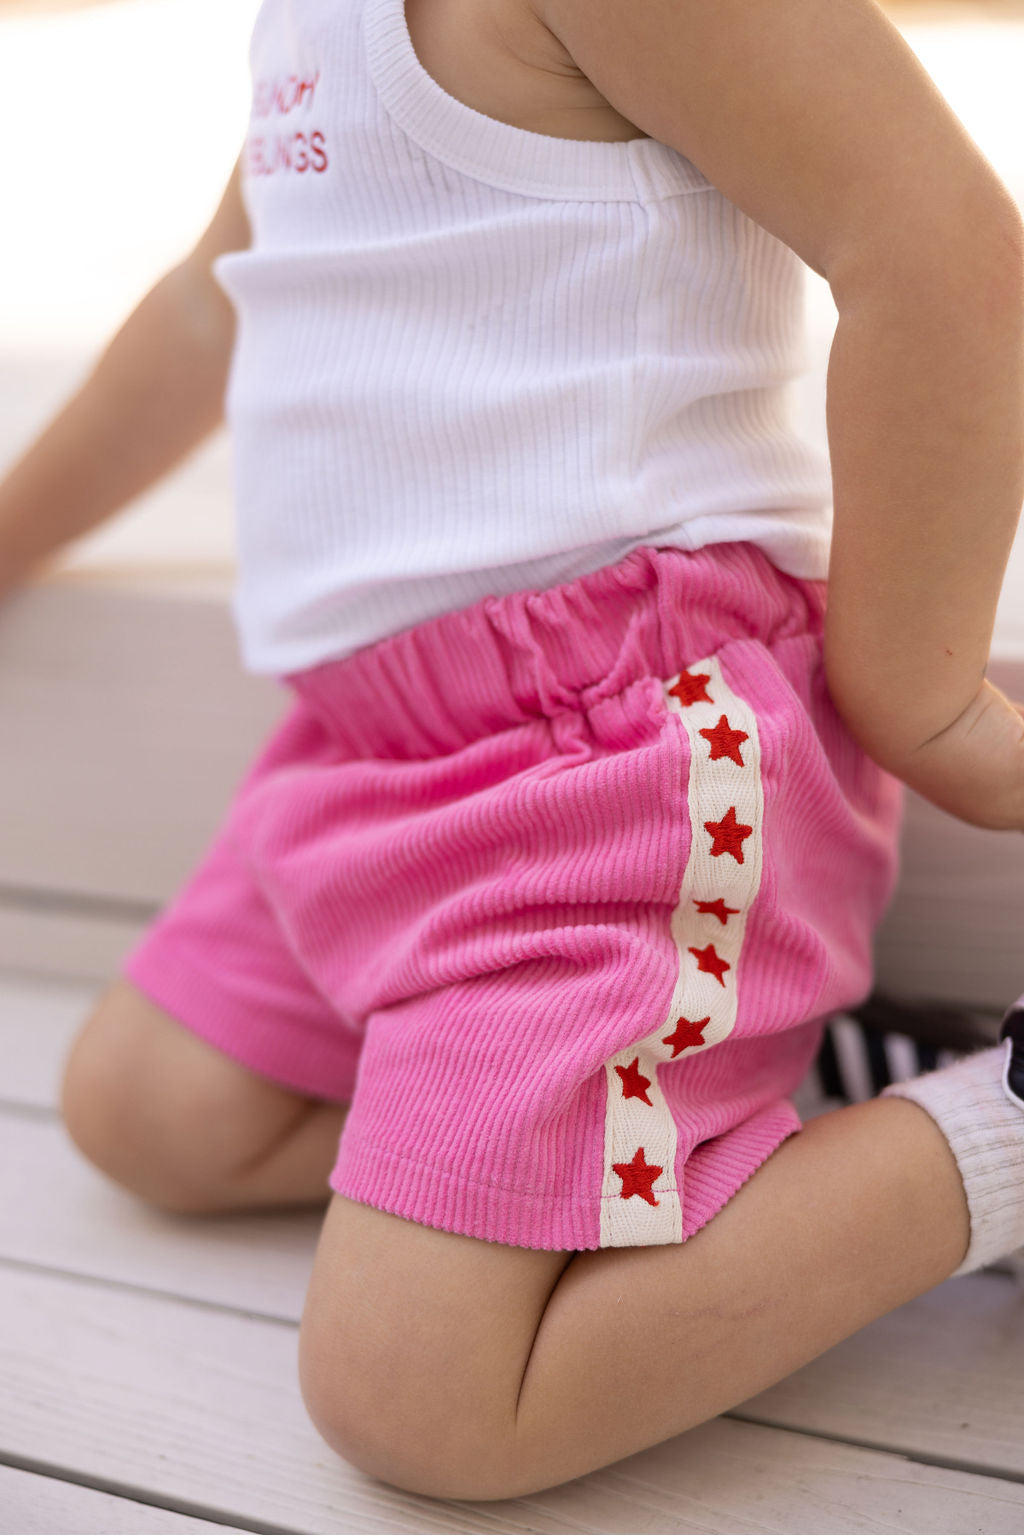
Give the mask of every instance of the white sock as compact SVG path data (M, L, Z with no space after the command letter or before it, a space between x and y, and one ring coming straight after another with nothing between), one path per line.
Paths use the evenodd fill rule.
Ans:
M879 1096L901 1096L919 1104L933 1118L951 1146L963 1183L969 1208L971 1232L967 1254L955 1274L967 1274L1008 1255L1024 1245L1024 1102L1013 1093L1008 1081L1013 1041L1007 1038L1001 1044L977 1052L941 1070L886 1087Z

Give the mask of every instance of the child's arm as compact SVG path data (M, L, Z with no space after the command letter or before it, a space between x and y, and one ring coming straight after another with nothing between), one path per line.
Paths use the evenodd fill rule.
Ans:
M234 311L211 273L211 262L222 252L247 247L251 236L240 192L240 168L237 164L216 214L191 254L156 283L111 341L87 379L0 482L0 595L62 546L108 518L176 464L219 424L234 338Z
M977 825L1024 828L1024 718L984 677L998 597L1024 494L1024 227L1015 202L897 30L872 0L611 0L534 0L545 21L586 75L624 116L691 159L726 197L793 249L831 284L839 315L828 371L827 411L835 516L825 657L833 697L852 731L878 761L937 803Z

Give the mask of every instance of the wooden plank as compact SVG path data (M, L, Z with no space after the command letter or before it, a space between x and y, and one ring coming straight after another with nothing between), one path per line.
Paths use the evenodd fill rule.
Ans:
M64 1468L67 1475L125 1491L144 1487L151 1498L245 1526L261 1521L296 1535L337 1535L337 1531L472 1532L487 1530L555 1535L586 1529L589 1535L677 1535L762 1535L772 1527L792 1535L878 1531L955 1535L983 1528L987 1535L1018 1535L1024 1521L1024 1486L962 1472L908 1463L898 1457L721 1419L583 1478L525 1498L479 1503L424 1499L401 1492L355 1470L325 1447L306 1417L296 1380L296 1330L154 1297L112 1292L78 1282L5 1271L0 1265L0 1362L8 1389L0 1397L0 1456Z
M45 583L24 590L0 607L0 710L6 741L19 743L0 754L0 806L5 806L0 885L113 897L151 904L164 902L185 878L215 829L250 759L290 702L282 685L241 674L228 609L222 597L133 586L130 590Z
M199 1222L153 1210L103 1177L75 1150L56 1117L0 1116L0 1255L20 1261L298 1322L321 1219L318 1211L239 1215ZM950 1282L868 1328L743 1409L759 1419L870 1441L884 1419L883 1443L1007 1469L1007 1463L991 1436L991 1403L998 1402L1006 1443L1024 1446L1024 1409L1015 1387L1024 1359L1024 1286L985 1273ZM79 991L6 977L0 986L0 1019L6 1019L8 1032L0 1035L0 1059L18 1060L17 1033L24 1025L23 1102L42 1110L56 1102L54 1087L67 1036L72 1032ZM921 1400L945 1402L945 1409L921 1420ZM950 1356L949 1339L957 1340L960 1353Z
M988 1272L954 1279L868 1327L741 1409L744 1419L811 1432L1024 1478L1024 1403L1019 1384L1024 1372L1024 1287L1011 1276ZM297 1324L314 1258L320 1211L194 1219L161 1213L107 1181L76 1152L57 1121L0 1113L0 1257L126 1287L139 1288Z
M298 1324L323 1214L314 1209L271 1214L249 1213L202 1219L172 1215L150 1207L100 1174L76 1149L57 1119L0 1112L0 1257L131 1287L138 1287Z
M59 1085L63 1063L72 1040L102 989L94 984L62 983L26 975L6 974L0 977L0 1101L41 1109L55 1110L59 1099Z
M61 1480L54 1476L38 1475L0 1465L0 1508L4 1510L5 1529L20 1535L60 1535L73 1531L75 1535L244 1535L238 1526L213 1526L208 1522L150 1506L143 1502L98 1491Z
M30 904L17 904L13 900L5 901L0 891L0 970L29 972L41 977L102 983L116 974L121 959L141 936L147 923L97 915L84 907L69 908L61 904L34 901Z
M725 1430L742 1426L730 1419L722 1418L575 1483L544 1495L546 1507L566 1512L573 1529L617 1531L636 1535L675 1530L724 1531L736 1535L842 1535L855 1531L884 1535L953 1532L963 1535L992 1535L1004 1531L1020 1535L1022 1520L1019 1484L972 1476L968 1485L946 1480L959 1473L882 1456L873 1464L846 1458L874 1453L794 1435L773 1443L727 1439Z

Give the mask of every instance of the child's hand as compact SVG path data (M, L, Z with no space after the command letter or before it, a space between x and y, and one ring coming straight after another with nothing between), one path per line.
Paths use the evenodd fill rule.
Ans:
M951 724L920 747L898 766L886 765L919 794L964 821L987 828L1024 831L1024 705L1015 704L986 679L970 704Z

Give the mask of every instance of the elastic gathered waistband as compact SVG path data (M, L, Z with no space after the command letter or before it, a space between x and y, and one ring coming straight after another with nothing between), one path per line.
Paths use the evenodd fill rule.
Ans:
M788 637L822 633L827 584L782 573L755 545L734 542L688 551L673 547L639 546L618 562L555 587L487 597L468 607L444 613L348 655L279 679L299 694L344 749L356 757L420 758L445 754L540 717L554 718L565 711L586 712L604 700L649 677L667 678L731 641L751 639L770 645Z

